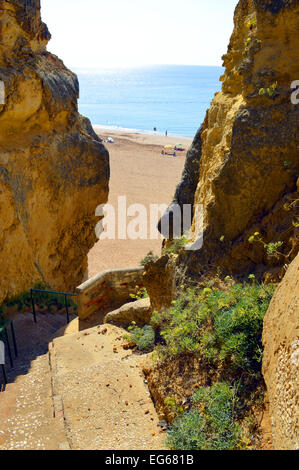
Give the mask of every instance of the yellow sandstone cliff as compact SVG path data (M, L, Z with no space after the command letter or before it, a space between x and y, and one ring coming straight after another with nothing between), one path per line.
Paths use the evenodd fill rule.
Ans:
M299 254L289 267L283 280L275 293L264 321L263 342L265 347L263 361L263 372L269 397L274 448L281 450L295 450L299 448L299 325Z
M291 102L291 84L299 78L298 51L299 29L299 0L240 0L235 10L234 29L224 60L225 72L222 78L222 91L216 94L188 153L185 168L174 199L178 204L197 204L203 206L203 247L196 251L181 251L175 261L169 256L149 265L145 277L149 292L155 298L161 298L157 305L169 304L174 286L186 281L196 283L206 275L219 269L226 274L243 274L255 273L270 280L280 280L285 272L284 266L293 260L298 252L298 194L297 181L299 173L299 106ZM193 243L198 239L201 229L194 216L190 238ZM269 255L266 244L280 242L279 250ZM155 282L167 266L168 280L164 275L162 288ZM258 232L258 240L249 241Z
M72 290L81 282L87 266L87 254L95 241L94 229L96 224L95 209L98 204L107 202L109 174L109 155L92 129L89 121L78 113L77 103L79 88L77 77L64 66L63 62L45 50L51 36L45 24L41 22L40 0L0 0L0 80L5 84L5 104L0 106L0 264L1 268L0 287L0 301L31 287L38 281L42 281L57 289Z

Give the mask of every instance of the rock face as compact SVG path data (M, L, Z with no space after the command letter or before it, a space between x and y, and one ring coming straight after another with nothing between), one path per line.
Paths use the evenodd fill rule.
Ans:
M298 229L292 224L296 219L296 200L299 196L296 184L299 171L299 106L291 103L291 83L299 77L298 56L299 22L299 0L240 0L235 12L235 25L227 53L224 57L225 72L222 78L222 91L216 94L211 106L187 156L186 166L174 200L180 204L197 204L203 206L203 224L204 242L201 250L182 252L177 260L176 285L184 278L197 281L207 271L219 267L228 273L259 273L270 272L277 277L282 276L281 267L292 260L298 252ZM279 250L283 256L269 256L262 242L249 243L249 239L257 231L265 244L283 242ZM194 217L190 238L193 242L198 239L200 232Z
M77 101L79 89L77 77L55 56L46 51L46 46L51 36L45 24L40 21L40 0L0 0L0 80L5 84L5 104L0 106L0 259L2 271L0 282L0 301L30 287L37 281L43 281L54 288L71 291L81 282L87 266L87 254L95 241L94 229L96 224L95 209L98 205L107 202L109 174L109 154L93 131L90 122L78 113Z
M279 450L294 450L299 448L299 412L298 408L299 394L299 254L289 267L283 281L277 289L265 318L264 323L263 341L265 348L263 362L263 372L269 397L274 447Z
M146 270L143 276L147 291L150 297L153 311L170 307L176 291L175 281L176 269L174 255L172 258L165 255L160 258L157 262L151 262L146 265Z

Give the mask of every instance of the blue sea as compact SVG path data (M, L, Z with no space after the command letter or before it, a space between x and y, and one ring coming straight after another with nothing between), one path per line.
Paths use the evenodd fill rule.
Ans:
M204 119L206 110L209 106L214 94L221 89L220 77L223 73L223 67L199 66L152 66L132 69L90 70L75 70L78 74L80 85L79 111L90 119L93 125L115 128L135 130L143 132L153 132L155 127L157 132L164 134L167 129L169 135L193 137Z

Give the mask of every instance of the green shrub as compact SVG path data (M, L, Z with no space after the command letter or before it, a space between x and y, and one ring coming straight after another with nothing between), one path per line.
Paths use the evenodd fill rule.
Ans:
M153 349L155 342L155 331L152 326L148 325L146 325L142 328L136 326L133 321L132 327L131 325L128 330L130 331L130 340L136 343L137 348L141 351L146 352L148 352Z
M278 84L277 82L274 83L270 85L270 86L266 88L262 88L259 90L259 94L260 96L264 96L266 95L271 98L274 97L278 96L277 88Z
M255 232L252 236L249 237L248 241L250 244L259 243L263 245L266 252L269 257L273 257L278 258L281 256L286 256L278 250L283 246L284 243L280 241L276 242L265 243L262 237L259 232Z
M255 283L246 285L236 284L230 287L229 292L216 289L207 289L201 290L189 289L180 296L167 311L159 313L155 312L152 318L152 324L159 332L164 344L159 349L161 357L170 359L175 356L186 354L194 354L199 356L205 361L217 366L225 364L236 370L259 371L262 357L262 337L263 319L268 307L274 291L274 285L260 285Z
M204 427L204 420L200 415L197 410L190 410L189 412L185 413L180 417L175 420L168 433L167 437L166 444L170 449L175 450L200 450L204 448L204 435L202 431Z
M177 401L176 397L172 396L171 396L164 399L164 403L167 407L173 414L175 416L181 415L184 411L184 408L180 405L177 402Z
M262 340L263 319L275 290L274 285L259 285L252 274L248 284L232 284L231 278L226 278L226 291L218 288L188 289L174 302L171 308L163 312L155 312L152 318L152 323L161 342L157 349L160 360L169 362L177 358L182 358L187 362L190 355L198 357L209 378L209 384L219 380L210 387L205 387L195 392L190 410L176 418L168 434L167 443L172 449L193 450L215 449L224 450L244 448L245 438L239 424L250 413L252 405L257 406L262 403L263 383L261 364L263 351ZM246 443L251 443L251 437Z
M215 383L212 387L207 387L197 390L193 397L193 408L175 420L167 436L167 443L169 447L175 450L233 450L241 447L242 430L240 426L236 423L234 415L234 402L235 396L234 389L227 383ZM194 406L199 407L194 410Z
M134 294L130 294L130 298L132 298L134 300L139 300L144 299L149 297L148 293L145 287L142 287L136 286L135 292Z

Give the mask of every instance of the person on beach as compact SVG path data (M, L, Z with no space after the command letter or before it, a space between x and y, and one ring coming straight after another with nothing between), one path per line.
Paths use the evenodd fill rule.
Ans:
M165 135L167 138L168 134L168 130L166 130Z

